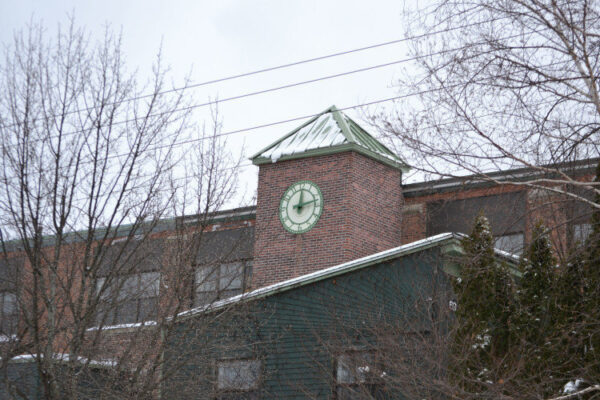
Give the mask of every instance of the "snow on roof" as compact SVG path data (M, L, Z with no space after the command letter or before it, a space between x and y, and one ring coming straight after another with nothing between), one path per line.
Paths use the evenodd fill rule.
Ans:
M459 233L443 233L437 235L357 259L308 274L294 278L226 299L215 302L208 305L198 307L179 313L177 317L190 317L208 311L214 311L235 303L265 297L305 285L314 282L364 268L365 267L409 254L442 244L444 242L450 242L454 241L458 242L464 235Z
M264 152L261 156L271 158L272 162L276 162L283 155L289 155L301 153L313 149L333 146L345 143L347 141L337 123L334 119L332 113L327 113L319 116L312 122L298 129L294 135L289 136L279 143Z
M115 360L110 359L98 360L93 360L80 356L73 360L83 364L87 364L91 366L95 366L114 367L119 363ZM37 354L24 354L15 356L10 359L11 362L31 362L37 359ZM52 357L55 361L67 362L71 361L72 356L67 353L55 353ZM43 354L39 356L43 359Z
M87 331L92 331L103 330L101 331L110 330L125 329L145 327L154 326L158 325L156 321L141 321L143 322L129 323L120 324L112 325L98 326L92 327L87 329Z
M274 163L283 158L295 158L306 153L321 150L326 152L330 149L340 151L344 149L348 150L352 149L374 157L378 157L383 161L403 170L408 170L408 166L400 158L372 136L355 122L333 106L323 112L314 116L311 120L256 154L251 159L256 163L263 163L269 161Z
M0 334L0 343L4 343L18 340L18 336L13 334L11 335Z

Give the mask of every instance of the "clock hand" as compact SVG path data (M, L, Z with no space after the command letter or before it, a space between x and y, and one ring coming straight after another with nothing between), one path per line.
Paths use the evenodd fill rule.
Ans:
M299 200L297 204L293 206L293 208L297 208L298 212L299 214L301 209L303 205L302 203L303 197L303 193L305 191L301 189L300 192L300 196Z
M316 199L315 199L301 203L299 203L293 206L295 208L301 208L305 205L312 203L316 201Z

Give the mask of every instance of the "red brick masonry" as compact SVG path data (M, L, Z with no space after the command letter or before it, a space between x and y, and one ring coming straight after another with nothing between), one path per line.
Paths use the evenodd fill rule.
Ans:
M354 152L346 152L323 156L319 156L260 165L259 175L254 256L253 288L264 286L397 246L401 244L402 192L400 171ZM301 234L291 234L284 229L280 222L278 214L280 200L285 190L299 180L310 180L318 185L323 194L324 208L320 219L311 231Z

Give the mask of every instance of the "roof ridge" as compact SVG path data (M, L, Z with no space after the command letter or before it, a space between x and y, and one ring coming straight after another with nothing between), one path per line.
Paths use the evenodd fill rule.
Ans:
M338 110L335 105L331 107L332 109L331 113L334 119L340 127L342 133L346 139L350 143L354 143L358 144L356 138L352 133L350 129L345 120L345 114Z
M296 132L317 120L321 116L331 111L331 108L336 106L331 106L319 113L314 115L307 121L291 131L282 137L259 151L249 158L252 160L258 157L263 153L267 151L278 144L279 144L289 137L296 133Z
M375 141L392 155L398 159L401 160L399 156L394 152L391 150L384 144L365 129L358 123L352 119L352 118L345 114L344 114L347 119L349 120L359 128L363 131L363 133L373 140Z

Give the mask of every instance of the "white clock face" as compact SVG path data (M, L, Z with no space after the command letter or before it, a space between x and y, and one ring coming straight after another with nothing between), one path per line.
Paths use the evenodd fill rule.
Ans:
M323 206L323 200L321 192L317 185L310 181L299 181L290 186L285 192L280 202L279 215L281 221L285 229L292 233L304 233L311 229L316 224L320 217Z

